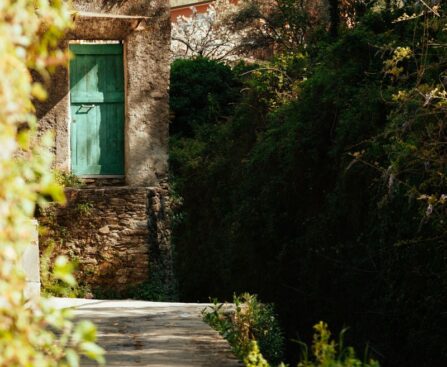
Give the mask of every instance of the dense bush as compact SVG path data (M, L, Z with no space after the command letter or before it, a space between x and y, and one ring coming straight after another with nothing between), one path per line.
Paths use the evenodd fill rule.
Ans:
M275 312L272 305L260 303L255 295L244 294L240 296L234 296L232 310L229 305L215 303L203 310L204 320L221 333L229 342L236 356L242 360L248 356L252 348L252 342L256 342L259 347L262 354L269 363L276 365L281 362L283 357L284 337L278 323Z
M305 331L322 318L338 329L350 325L350 335L362 349L368 341L372 352L388 366L440 366L447 363L445 298L447 278L445 151L445 66L447 62L446 31L447 16L441 7L425 12L419 5L415 8L367 12L351 29L341 29L337 37L309 37L312 43L288 56L243 75L233 71L243 84L241 100L224 122L195 130L192 136L172 140L171 159L175 188L183 203L174 232L180 293L183 300L205 300L209 297L229 298L233 292L254 292L267 302L274 302L288 337L312 337ZM284 80L289 85L281 90Z
M234 103L238 100L239 94L239 83L229 67L221 63L203 58L199 57L193 60L183 59L179 59L173 62L171 69L172 80L170 92L171 96L171 110L173 117L170 128L171 135L191 136L194 128L198 128L205 124L214 124L231 114Z

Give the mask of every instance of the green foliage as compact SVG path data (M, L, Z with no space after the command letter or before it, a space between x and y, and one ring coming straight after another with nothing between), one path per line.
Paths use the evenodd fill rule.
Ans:
M170 283L163 279L165 275L165 270L161 268L161 270L152 263L150 267L150 280L139 284L127 287L125 290L121 291L110 290L109 288L98 287L93 289L94 297L98 299L131 299L164 302L174 302L178 298L175 284Z
M151 282L142 283L142 284L129 290L126 296L133 299L142 300L162 302L172 301L172 295L167 292L162 283L158 282L151 281Z
M308 59L304 53L298 52L290 53L278 55L272 62L267 65L254 68L241 75L250 74L250 78L246 80L249 87L255 92L259 102L264 103L266 107L270 111L274 110L289 101L296 99L300 92L302 83L306 76L306 68Z
M303 357L303 361L298 364L298 367L379 367L379 363L373 360L367 362L363 362L356 357L354 349L351 347L343 347L343 331L340 337L339 345L331 338L331 334L326 323L320 322L314 326L315 333L313 339L312 351L313 357L313 362L308 359L307 346L304 350Z
M227 298L246 289L275 304L287 336L293 339L298 331L306 341L312 336L306 332L318 320L324 319L337 328L351 324L355 349L362 349L368 343L383 365L440 366L447 362L447 349L444 341L446 322L443 297L447 289L446 204L445 66L447 61L446 9L444 3L434 11L408 1L404 7L377 7L366 13L350 28L343 29L332 39L309 34L306 51L294 49L298 62L282 62L281 58L242 75L233 69L243 86L239 102L221 123L194 130L192 136L172 138L170 158L174 183L182 204L174 230L174 239L180 296L184 300L206 300L207 296ZM287 75L286 84L279 83L281 75ZM289 360L299 360L292 351ZM295 60L287 54L283 59Z
M256 341L252 341L249 346L249 350L247 355L243 360L245 366L248 367L269 367L268 363L263 356Z
M240 7L240 11L229 20L232 28L239 32L243 38L242 47L244 51L260 50L261 52L273 48L287 52L287 51L296 50L304 45L306 32L307 34L311 26L314 22L324 23L324 19L316 19L316 14L311 14L310 10L321 15L323 6L319 3L313 5L311 1L279 0L244 0L239 3Z
M73 324L70 310L53 309L46 299L28 300L24 294L26 283L20 265L20 258L24 248L31 243L35 229L32 219L37 204L44 206L49 199L59 202L64 202L63 190L55 181L51 168L52 156L50 149L52 142L51 136L47 135L39 139L36 133L37 122L34 113L33 100L45 100L46 93L42 85L32 81L31 70L39 73L44 80L55 66L67 60L67 55L57 48L59 39L71 23L69 2L40 0L0 1L0 216L0 294L2 302L0 306L0 366L67 366L74 367L79 366L80 355L85 355L104 365L103 350L95 344L96 335L94 326L90 323ZM56 261L54 276L59 281L74 284L70 267L65 258Z
M48 241L45 245L45 251L41 254L40 259L41 292L43 296L63 297L74 298L83 298L92 294L90 287L80 284L74 280L73 273L77 265L75 261L67 262L67 257L60 257L54 258L54 250L57 244L53 241ZM68 275L60 277L61 272Z
M73 173L59 170L55 170L55 179L57 183L63 187L78 187L81 185L81 181L78 176L74 175Z
M85 202L81 203L78 203L76 207L76 211L82 216L90 216L92 212L93 207L93 203L89 202Z
M245 367L268 367L272 365L285 366L281 362L284 339L271 306L260 303L255 295L245 294L239 297L234 296L234 306L223 304L219 304L215 301L213 306L210 306L202 311L204 320L219 332L230 344L234 352L244 363ZM344 332L341 333L338 344L331 338L331 334L326 323L320 322L314 326L315 332L312 345L312 358L309 358L308 347L302 342L303 352L297 367L379 367L379 363L373 360L363 362L357 358L353 347L347 347L343 346Z
M173 116L171 123L170 131L172 135L183 135L190 136L195 128L210 124L215 124L230 114L234 103L238 100L239 85L237 80L229 67L222 63L199 57L195 59L191 60L178 59L172 64L171 69L172 80L170 90L170 100L171 112Z
M126 296L130 298L141 300L155 301L162 302L174 302L177 298L176 290L173 284L167 284L162 278L163 272L158 270L158 271L151 268L151 276L150 281L141 284L135 287L130 288Z
M255 359L259 361L259 367L263 363L268 364L263 359L262 354L270 363L276 364L280 362L283 356L284 338L275 315L272 305L260 303L255 295L251 295L246 293L238 297L234 295L234 310L228 305L214 303L213 305L203 311L204 319L208 323L222 334L224 338L228 340L235 354L242 360L249 359L253 365ZM256 351L259 345L262 355Z

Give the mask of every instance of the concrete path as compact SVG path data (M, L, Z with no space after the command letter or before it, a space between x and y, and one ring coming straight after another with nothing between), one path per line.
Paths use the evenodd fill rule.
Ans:
M126 300L118 301L84 300L76 299L54 299L55 304L59 307L74 307L76 317L93 321L98 327L99 344L106 350L106 366L131 367L135 366L168 367L237 367L243 366L231 353L228 343L215 331L202 321L201 312L207 305L201 304L164 303ZM95 366L90 362L83 362L82 367Z

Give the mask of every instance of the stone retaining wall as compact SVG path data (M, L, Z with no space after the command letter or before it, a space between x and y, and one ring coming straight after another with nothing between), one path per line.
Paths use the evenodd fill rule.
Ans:
M161 187L151 188L129 187L93 187L89 188L66 189L67 206L53 206L40 215L39 222L45 228L40 240L42 254L49 245L55 246L53 250L54 256L64 254L78 264L76 276L80 284L101 289L105 292L125 292L128 288L151 280L150 264L160 264L159 268L163 269L163 282L172 280L172 264L170 243L168 191Z

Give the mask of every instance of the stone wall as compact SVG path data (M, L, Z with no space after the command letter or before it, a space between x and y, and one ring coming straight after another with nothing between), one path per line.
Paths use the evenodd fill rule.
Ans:
M128 289L151 280L157 270L163 272L157 274L167 286L173 281L169 226L170 220L167 189L160 187L152 188L111 187L66 189L67 206L53 206L42 213L39 218L40 225L45 227L40 239L42 253L53 243L53 255L65 254L78 265L76 275L78 282L93 289L98 288L105 292L125 293Z
M39 223L49 229L40 236L41 252L54 242L54 255L65 254L78 263L77 277L80 283L108 290L120 292L144 282L152 281L154 277L166 287L173 281L170 242L168 192L163 183L167 180L169 116L168 96L170 57L170 13L168 0L73 0L74 11L73 16L74 26L61 42L61 47L67 49L70 43L119 41L123 46L125 93L124 153L125 167L124 177L86 177L81 180L83 187L66 189L67 206L53 206L40 215ZM66 65L57 69L46 86L49 92L48 101L36 105L40 133L53 130L55 137L55 167L65 172L70 172L70 129L71 125L69 69Z

